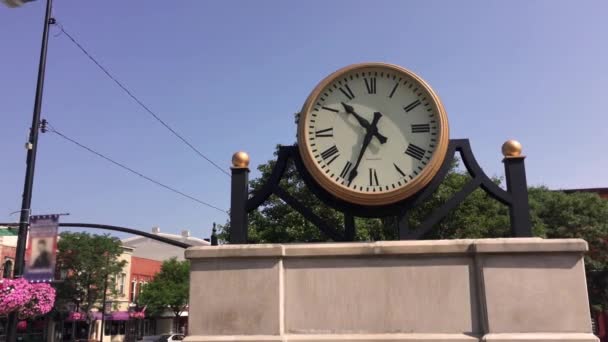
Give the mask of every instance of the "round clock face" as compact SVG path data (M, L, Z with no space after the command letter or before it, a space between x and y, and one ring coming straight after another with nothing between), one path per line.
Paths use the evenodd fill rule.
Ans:
M303 162L315 180L330 193L349 202L366 205L382 205L396 202L412 195L428 184L438 170L445 156L449 139L447 117L439 98L423 80L411 72L398 66L380 63L366 63L349 66L337 71L322 81L309 96L300 115L298 131L298 143Z

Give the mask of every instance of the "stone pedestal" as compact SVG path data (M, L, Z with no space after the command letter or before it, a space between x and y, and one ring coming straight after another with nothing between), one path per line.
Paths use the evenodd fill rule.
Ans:
M191 275L188 341L277 341L320 342L357 341L362 342L417 341L470 341L507 342L598 341L592 334L582 254L587 250L586 242L578 239L558 240L545 240L538 238L426 241L407 241L359 243L236 245L193 247L186 250L186 256L191 262Z

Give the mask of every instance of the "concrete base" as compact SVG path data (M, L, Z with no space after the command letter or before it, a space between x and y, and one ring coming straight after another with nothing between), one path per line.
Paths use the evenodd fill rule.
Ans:
M191 275L188 341L379 341L598 341L592 334L584 271L583 257L588 245L582 240L545 240L539 238L519 239L448 240L444 241L407 241L364 243L269 245L233 245L189 248L185 255L191 262Z

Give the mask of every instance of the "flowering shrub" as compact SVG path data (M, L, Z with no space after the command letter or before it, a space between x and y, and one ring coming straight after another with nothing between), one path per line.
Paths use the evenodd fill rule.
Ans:
M24 320L17 322L17 330L21 332L23 332L27 330L27 321L22 321Z
M23 319L32 318L39 315L43 315L49 312L53 307L56 295L55 290L49 284L43 283L31 284L23 278L17 279L5 279L0 282L0 315L5 315L11 312L17 311L19 318Z
M139 319L144 319L145 317L145 313L142 311L138 312L130 312L129 315L130 318Z
M24 279L20 278L18 279L4 279L0 281L0 315L4 315L17 310L24 306L31 298L30 293L31 284Z
M75 321L85 319L85 314L81 312L70 312L68 318L68 320Z
M50 284L44 283L38 283L36 284L31 284L30 293L30 299L19 311L19 317L24 318L32 318L39 315L43 315L49 312L53 307L56 295L55 289L50 286Z

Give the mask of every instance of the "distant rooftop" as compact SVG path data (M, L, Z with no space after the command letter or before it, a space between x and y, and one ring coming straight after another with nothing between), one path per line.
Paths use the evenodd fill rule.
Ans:
M4 226L0 226L0 236L17 236L17 229L12 229L9 227Z
M182 230L180 235L168 233L161 233L160 228L158 227L153 227L151 232L156 235L174 240L183 242L188 243L194 246L199 245L210 245L210 242L205 240L205 239L192 236L189 230ZM140 236L135 236L120 240L125 245L130 245L148 239L148 238Z
M179 247L174 246L142 236L134 236L121 240L124 246L128 246L134 248L133 256L148 259L161 261L166 260L172 257L176 257L180 260L184 260L184 249ZM191 235L189 230L182 230L181 234L161 233L159 227L152 228L152 233L159 236L186 243L193 246L203 246L210 245L210 243L204 239L192 236Z
M585 188L565 189L561 189L556 191L561 191L566 193L583 192L595 193L599 195L602 198L608 199L608 187L604 187L600 188Z

